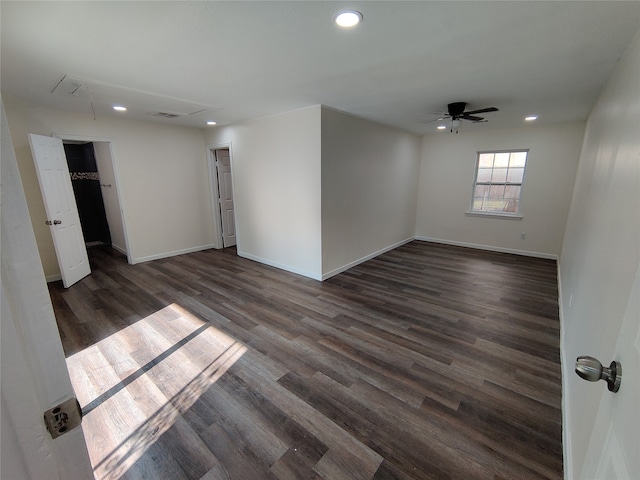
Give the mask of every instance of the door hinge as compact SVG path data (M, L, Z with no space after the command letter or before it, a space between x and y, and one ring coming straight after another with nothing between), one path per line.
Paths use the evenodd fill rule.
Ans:
M82 420L82 410L76 398L73 397L51 409L44 412L44 421L47 429L53 439L58 437L80 425Z

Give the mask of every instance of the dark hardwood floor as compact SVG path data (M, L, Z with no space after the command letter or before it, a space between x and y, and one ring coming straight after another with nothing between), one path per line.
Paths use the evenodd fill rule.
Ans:
M414 241L321 283L238 257L233 249L206 251L130 266L123 256L108 248L90 248L92 274L67 290L58 281L49 285L72 380L85 415L83 426L97 479L439 479L562 479L561 398L556 262L545 260Z

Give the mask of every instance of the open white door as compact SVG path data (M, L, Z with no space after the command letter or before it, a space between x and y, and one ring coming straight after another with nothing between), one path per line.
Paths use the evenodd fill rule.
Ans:
M94 478L82 429L76 428L55 439L46 430L43 418L44 412L73 397L74 393L66 366L64 354L43 272L5 115L2 107L1 164L2 189L1 194L0 236L2 245L0 277L1 333L0 363L2 431L1 456L2 478L13 479L83 480Z
M75 199L72 187L62 140L41 135L29 134L29 140L45 207L64 286L69 287L90 273L90 267Z
M640 393L640 265L638 265L634 282L628 302L613 358L621 363L622 369L622 379L620 390L614 394L602 387L602 382L598 382L597 388L603 391L589 446L583 471L590 478L612 480L634 480L640 478L640 416L638 412Z
M219 206L220 206L222 231L223 237L223 246L226 247L236 245L235 221L232 184L232 178L230 158L230 153L228 149L216 150L216 164L218 180Z

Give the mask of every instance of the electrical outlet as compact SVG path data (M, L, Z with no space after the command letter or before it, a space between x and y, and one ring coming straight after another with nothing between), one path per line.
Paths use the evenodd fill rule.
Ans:
M524 239L522 240L526 239L526 232L521 232L520 237L520 239Z

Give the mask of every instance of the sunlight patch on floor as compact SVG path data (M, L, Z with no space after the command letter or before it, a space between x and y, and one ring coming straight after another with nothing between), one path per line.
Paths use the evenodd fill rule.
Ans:
M67 363L76 394L85 415L82 424L96 479L115 480L130 468L160 436L180 420L180 416L246 352L247 348L233 338L200 319L176 304L172 304L68 358Z

